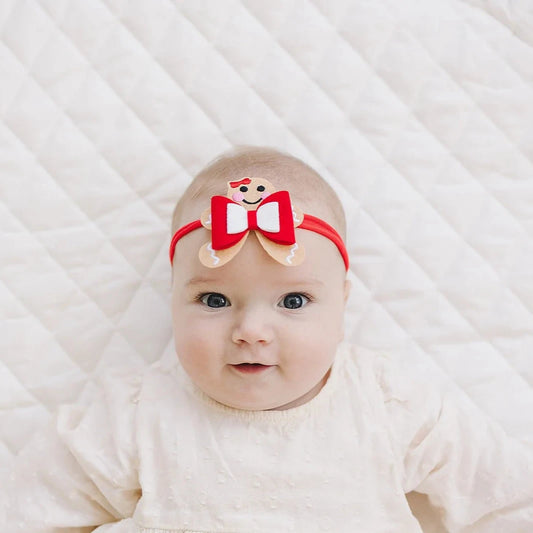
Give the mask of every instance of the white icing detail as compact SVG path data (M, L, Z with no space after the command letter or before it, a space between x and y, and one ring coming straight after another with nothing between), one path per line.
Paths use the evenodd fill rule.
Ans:
M215 251L212 247L210 242L207 247L207 249L210 253L211 257L213 260L213 265L215 266L220 262L220 258L216 255Z
M236 234L246 230L248 227L247 211L243 206L235 204L228 204L226 213L227 219L227 234Z
M205 222L205 226L206 228L210 228L212 224L212 216L210 212L208 218Z
M294 222L297 224L299 224L301 221L301 219L299 218L297 213L293 207L292 209L292 213Z
M292 248L291 247L290 253L291 251L290 255L287 256L285 261L289 264L292 264L292 259L295 255L295 251L298 249L298 245L296 242Z
M280 231L279 208L279 202L270 202L259 207L257 211L257 224L259 228L265 231L269 232L276 233Z

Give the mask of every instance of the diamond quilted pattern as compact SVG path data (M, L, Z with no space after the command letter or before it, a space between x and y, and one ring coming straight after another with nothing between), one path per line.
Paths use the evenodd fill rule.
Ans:
M530 357L533 347L533 39L528 2L477 1L417 2L318 0L241 0L196 2L9 0L0 4L0 223L2 228L0 252L0 469L5 469L13 456L61 403L76 400L96 369L115 364L144 365L162 356L173 357L169 310L170 274L166 257L172 206L194 173L218 153L236 144L267 144L289 151L313 165L338 191L347 213L353 289L346 316L346 337L363 345L391 351L423 375L451 381L512 435L533 443L533 368Z

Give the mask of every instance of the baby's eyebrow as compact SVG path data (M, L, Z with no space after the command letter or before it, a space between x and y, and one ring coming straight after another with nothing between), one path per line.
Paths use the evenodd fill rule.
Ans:
M317 286L321 287L325 285L323 281L317 278L302 278L300 279L295 279L279 280L279 285L295 288L302 287ZM218 278L215 278L199 276L195 276L188 280L185 284L186 287L194 286L199 285L204 285L213 284L222 281Z
M308 286L324 286L324 282L322 280L315 278L301 278L303 279L291 280L287 280L280 283L290 286L295 287L303 286L301 287Z
M219 280L212 278L197 276L198 277L193 277L187 281L185 285L188 287L191 286L197 285L210 284L214 283Z

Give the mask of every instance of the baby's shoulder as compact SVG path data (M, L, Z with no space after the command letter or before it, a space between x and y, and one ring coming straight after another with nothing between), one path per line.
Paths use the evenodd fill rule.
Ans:
M396 400L402 402L412 400L414 396L427 395L431 390L431 385L423 380L400 354L369 348L354 344L345 344L340 348L343 354L344 364L348 371L359 383L361 387L376 389L385 402Z
M376 350L350 343L343 343L339 350L339 358L342 360L341 365L346 367L351 373L355 373L360 380L368 380L380 384L384 384L397 374L397 368L398 364L392 355L380 350Z
M77 402L61 406L56 415L56 428L62 438L73 446L112 434L120 435L120 441L133 442L138 428L140 413L146 411L146 406L155 411L163 405L161 399L170 396L167 392L176 386L171 367L157 363L145 365L134 363L130 365L112 365L95 373Z
M143 390L147 388L160 388L171 379L172 369L169 365L162 365L159 361L151 364L137 363L109 365L96 370L85 385L76 402L63 405L58 410L59 414L68 413L70 418L76 418L77 414L86 412L92 408L97 408L119 413L124 413L135 410Z

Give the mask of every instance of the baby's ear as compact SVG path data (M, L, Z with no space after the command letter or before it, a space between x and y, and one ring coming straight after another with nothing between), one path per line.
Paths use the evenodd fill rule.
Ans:
M351 291L352 285L352 284L350 280L346 279L344 283L344 304L346 304L348 300Z

